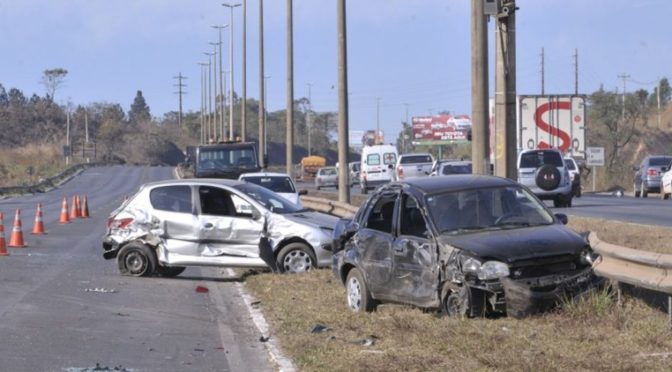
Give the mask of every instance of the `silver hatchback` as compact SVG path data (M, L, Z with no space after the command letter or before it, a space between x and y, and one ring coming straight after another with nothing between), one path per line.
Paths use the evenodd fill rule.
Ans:
M107 232L103 240L104 258L111 259L116 258L121 274L136 276L150 276L156 273L163 276L178 276L186 267L193 265L227 267L268 267L285 272L302 272L318 266L329 266L332 253L325 249L331 242L331 234L337 221L335 217L303 209L270 190L250 183L221 179L186 179L157 182L143 185L137 193L111 214L108 220Z

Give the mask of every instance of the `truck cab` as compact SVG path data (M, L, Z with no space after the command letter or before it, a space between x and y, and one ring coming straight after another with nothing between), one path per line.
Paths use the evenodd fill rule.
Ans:
M191 160L194 171L194 178L215 178L238 179L240 175L244 173L259 172L261 169L257 155L256 143L251 142L228 142L222 143L195 146Z

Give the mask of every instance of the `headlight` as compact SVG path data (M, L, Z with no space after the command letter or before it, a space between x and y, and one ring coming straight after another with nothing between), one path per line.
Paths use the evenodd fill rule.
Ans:
M497 278L506 277L510 274L508 266L504 263L497 261L487 261L481 265L480 269L478 272L478 278L481 280L495 279Z
M478 260L471 258L467 258L462 264L462 271L465 273L478 273L481 268L481 264Z

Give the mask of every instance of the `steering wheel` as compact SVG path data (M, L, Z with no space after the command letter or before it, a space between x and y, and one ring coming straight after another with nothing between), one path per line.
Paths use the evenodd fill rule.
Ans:
M506 213L499 217L494 221L494 225L498 225L503 223L505 221L512 218L512 217L516 217L517 215L513 213Z

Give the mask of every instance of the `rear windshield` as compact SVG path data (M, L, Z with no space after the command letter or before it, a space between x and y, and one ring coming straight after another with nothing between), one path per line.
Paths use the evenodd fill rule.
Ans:
M649 161L649 165L652 166L668 166L672 160L672 157L651 157Z
M558 152L552 151L538 151L536 152L532 152L524 153L521 157L520 164L520 168L537 168L549 164L558 167L563 167L563 162L562 158Z
M421 163L429 163L433 162L433 161L430 155L405 155L400 158L400 164Z
M443 166L442 175L463 174L471 174L472 172L472 165L470 164L465 164L457 165L451 164L447 164Z
M244 181L253 183L266 188L277 193L296 193L292 182L289 177L271 176L252 176L250 177L244 177L243 179Z

